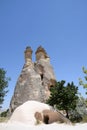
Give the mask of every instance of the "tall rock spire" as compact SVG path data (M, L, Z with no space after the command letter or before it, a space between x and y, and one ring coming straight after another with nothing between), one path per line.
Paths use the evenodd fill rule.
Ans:
M25 64L29 64L32 60L32 52L33 52L31 48L32 47L26 47L26 49L24 53L25 53Z
M34 100L42 102L46 102L46 101L48 98L50 94L50 92L49 88L55 84L55 80L56 80L54 72L52 67L49 61L49 57L44 49L40 45L37 50L35 54L36 54L36 62L33 63L32 60L32 51L31 47L27 47L24 53L25 53L25 63L20 75L19 76L19 77L16 84L14 91L14 93L11 100L10 105L10 113L12 113L15 109L16 108L20 105L29 100Z
M36 61L41 60L39 59L44 59L49 58L45 50L42 46L39 46L36 51L35 53L36 55Z

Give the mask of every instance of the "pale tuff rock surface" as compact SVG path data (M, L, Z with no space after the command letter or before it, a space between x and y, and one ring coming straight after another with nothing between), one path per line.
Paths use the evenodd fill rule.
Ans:
M25 51L25 63L22 70L20 75L17 81L15 88L14 93L11 100L10 105L10 113L11 113L19 106L25 102L29 100L34 100L38 101L43 102L45 103L48 98L50 94L50 90L49 92L50 87L52 87L55 83L55 79L56 81L55 75L53 69L53 68L50 63L50 59L45 50L40 45L36 51L36 60L33 64L32 59L32 52L33 52L31 48L32 47L27 47Z
M12 115L10 119L7 123L0 123L0 130L78 130L76 129L80 130L79 129L83 130L87 130L87 123L80 124L80 123L72 125L66 124L65 123L61 124L56 123L48 124L49 125L43 124L35 125L36 121L35 116L34 116L36 111L40 111L38 112L44 111L45 108L47 110L45 111L50 110L50 107L46 104L34 101L29 101L27 102L15 109L15 110Z
M36 125L37 123L38 122L48 124L56 122L60 122L68 124L72 124L71 123L68 119L58 112L53 110L53 108L47 104L32 100L30 102L30 100L26 102L15 109L9 121L9 123L13 123L16 122L32 125Z
M37 111L41 112L45 109L50 110L51 109L49 105L35 101L28 101L18 107L16 108L11 117L9 121L9 123L17 122L31 125L35 125L37 121L36 122L35 114Z

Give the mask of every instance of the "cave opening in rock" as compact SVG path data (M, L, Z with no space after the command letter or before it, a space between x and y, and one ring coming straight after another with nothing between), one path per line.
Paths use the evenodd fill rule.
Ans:
M40 74L41 78L42 81L43 79L43 74Z
M44 117L44 122L45 124L49 124L49 117L50 116L46 115Z

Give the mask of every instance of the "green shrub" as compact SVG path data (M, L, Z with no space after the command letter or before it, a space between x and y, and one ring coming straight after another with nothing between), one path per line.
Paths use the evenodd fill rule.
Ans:
M70 111L70 116L69 117L71 118L69 118L71 122L75 123L80 122L84 119L83 118L81 114L80 114L75 110L71 112Z
M7 117L7 116L9 109L7 109L7 110L1 113L0 116L1 117Z

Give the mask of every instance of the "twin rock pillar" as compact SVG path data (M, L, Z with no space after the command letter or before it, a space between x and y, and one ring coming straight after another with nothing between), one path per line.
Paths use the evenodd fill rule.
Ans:
M35 53L36 55L36 62L32 62L32 52L33 52L31 48L32 47L26 47L26 50L24 51L25 57L25 63L15 86L14 92L10 103L10 113L12 113L15 109L16 108L20 105L29 100L34 100L38 101L43 102L45 103L48 98L50 94L50 87L54 86L56 80L55 75L53 69L53 68L50 63L50 59L45 50L43 47L39 46L36 51Z

